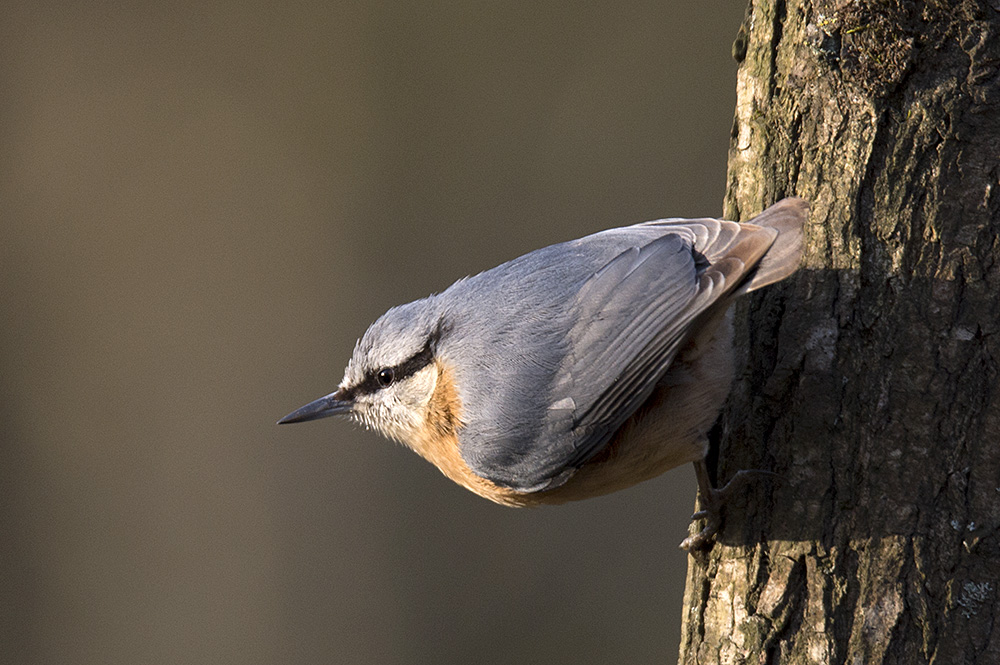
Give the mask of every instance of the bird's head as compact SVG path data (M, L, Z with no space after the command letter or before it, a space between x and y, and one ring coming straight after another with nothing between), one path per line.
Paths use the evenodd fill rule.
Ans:
M415 437L428 427L429 407L438 385L440 371L435 352L441 333L439 319L435 314L429 298L391 309L373 324L358 342L337 390L300 408L281 419L280 424L302 422L337 415L348 415L354 420L393 439L412 446Z

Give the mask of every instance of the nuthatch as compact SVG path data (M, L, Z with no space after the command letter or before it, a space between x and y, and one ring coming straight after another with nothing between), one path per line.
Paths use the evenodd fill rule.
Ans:
M723 490L713 489L703 461L708 447L707 434L721 410L733 377L731 304L741 295L786 278L800 266L802 229L809 206L802 199L785 198L745 224L713 219L663 219L605 231L538 250L458 282L441 293L390 309L359 339L338 389L280 419L284 424L344 414L415 450L458 484L501 505L525 506L578 500L626 488L687 462L695 463L705 528L682 545L688 547L703 545L716 531Z

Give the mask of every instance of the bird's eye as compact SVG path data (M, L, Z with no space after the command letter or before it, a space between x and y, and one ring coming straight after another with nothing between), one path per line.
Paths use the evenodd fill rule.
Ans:
M379 384L384 387L390 385L394 380L394 371L390 368L383 368L377 373L376 377Z

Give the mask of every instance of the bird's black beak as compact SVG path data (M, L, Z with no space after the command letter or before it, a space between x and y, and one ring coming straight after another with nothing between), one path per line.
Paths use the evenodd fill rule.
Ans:
M352 409L353 401L342 391L338 391L316 400L296 410L279 420L277 424L284 424L302 422L319 419L331 416L346 414Z

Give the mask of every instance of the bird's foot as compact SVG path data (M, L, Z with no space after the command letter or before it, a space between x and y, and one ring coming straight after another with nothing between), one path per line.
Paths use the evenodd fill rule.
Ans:
M695 465L699 486L699 510L691 516L692 522L704 520L706 525L698 532L690 535L681 542L680 547L689 553L707 549L712 543L722 523L722 510L724 505L736 491L754 475L763 473L773 475L771 472L759 470L741 470L734 475L725 486L717 489L712 486L705 466L703 461L697 461Z

